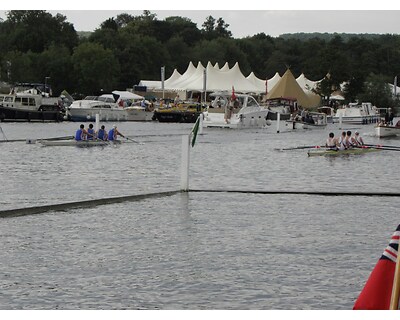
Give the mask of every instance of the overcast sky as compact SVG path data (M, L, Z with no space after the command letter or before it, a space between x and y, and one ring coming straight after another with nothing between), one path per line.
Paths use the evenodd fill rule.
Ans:
M368 4L368 1L356 6L350 4L350 0L336 0L333 8L328 7L320 1L308 0L307 5L298 1L285 2L284 6L280 4L261 4L251 0L238 4L234 0L228 2L205 0L200 1L202 9L198 8L199 3L190 1L172 1L152 0L145 8L143 2L135 1L127 2L116 0L106 4L96 4L96 11L81 5L79 1L73 0L68 1L68 5L60 5L55 1L44 0L39 3L27 3L21 2L0 4L0 18L5 19L5 11L13 9L39 9L46 10L54 15L58 12L66 16L68 21L73 24L77 31L93 31L104 21L121 13L127 13L135 16L142 14L143 10L147 9L156 14L158 19L161 20L169 16L180 16L189 18L200 29L206 18L210 15L217 19L221 17L229 25L228 30L230 30L235 38L239 38L254 35L262 32L275 37L281 34L301 32L356 33L400 34L400 10L392 4L383 3L377 8L377 4ZM352 10L337 10L337 8L346 8ZM203 8L217 8L211 10ZM128 9L138 9L133 11Z

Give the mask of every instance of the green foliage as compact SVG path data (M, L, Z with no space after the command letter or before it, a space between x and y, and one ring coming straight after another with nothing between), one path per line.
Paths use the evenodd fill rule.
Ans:
M262 33L239 39L234 39L224 18L207 17L200 29L189 18L174 16L159 21L156 15L146 10L137 17L126 13L107 19L92 33L77 33L71 23L67 22L66 17L58 14L54 16L44 10L17 10L8 12L6 20L0 20L0 80L12 82L43 82L45 77L49 77L55 94L59 94L62 89L90 94L117 89L123 90L136 84L142 79L160 80L160 66L165 66L167 76L176 68L182 73L186 70L189 61L200 62L205 66L208 61L221 66L228 62L231 68L238 61L242 72L246 75L252 71L261 79L271 78L277 71L282 75L289 66L295 77L303 73L311 80L323 80L317 90L321 96L328 96L339 87L340 83L347 82L344 91L347 101L371 98L381 105L394 102L374 95L374 87L385 90L384 83L400 73L400 35L369 35L313 33L286 34L275 38Z
M385 76L381 74L376 75L371 73L366 79L363 91L358 97L360 101L367 101L380 108L390 107L393 104L392 93L388 84L390 80Z
M118 76L120 72L120 69L118 61L110 49L105 49L102 45L94 43L84 43L76 47L72 56L73 70L74 75L77 84L77 88L83 92L90 94L97 94L101 91L110 92L114 89L118 81Z

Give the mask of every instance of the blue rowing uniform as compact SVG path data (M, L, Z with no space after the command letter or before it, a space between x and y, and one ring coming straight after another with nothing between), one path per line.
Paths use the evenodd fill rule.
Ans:
M114 128L110 130L109 129L108 135L108 139L109 141L113 141L114 139L114 134L115 130Z
M99 129L98 134L98 139L103 140L105 140L106 134L105 130L103 129Z
M93 140L94 138L94 129L90 129L90 127L87 131L88 133L87 140Z
M82 133L83 133L82 129L78 129L76 132L75 136L75 140L77 141L81 141L82 139Z

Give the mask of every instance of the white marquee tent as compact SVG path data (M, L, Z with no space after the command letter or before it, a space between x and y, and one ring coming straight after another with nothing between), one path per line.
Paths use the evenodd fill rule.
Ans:
M205 86L208 92L212 91L231 90L233 86L236 92L240 92L260 94L271 91L279 81L281 77L277 71L272 78L267 80L259 79L252 71L246 78L242 73L237 62L231 69L227 61L221 69L217 63L213 66L210 61L205 68L199 61L196 68L192 62L190 62L185 72L181 74L175 69L170 77L164 81L164 90L169 91L203 91ZM319 81L312 81L306 78L302 73L296 80L301 88L307 93L313 88L315 88ZM149 89L158 91L162 89L161 81L157 81L141 80L139 86L145 86Z

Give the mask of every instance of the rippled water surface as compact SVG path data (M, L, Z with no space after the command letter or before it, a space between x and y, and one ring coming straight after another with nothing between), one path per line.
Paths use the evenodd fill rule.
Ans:
M275 148L323 144L329 131L340 132L336 124L324 130L276 133L274 125L265 129L243 131L206 129L191 152L190 175L190 188L203 191L81 209L74 209L1 219L0 309L325 309L351 309L368 276L399 222L398 217L400 198L280 194L230 193L209 192L215 190L270 191L305 191L398 192L400 185L398 170L400 152L385 151L355 156L331 158L307 156L306 150L279 151ZM92 148L48 147L22 142L0 143L0 210L12 209L125 195L144 194L179 189L181 157L181 135L191 131L192 124L119 123L119 130L143 144L129 143L116 147ZM0 125L8 140L73 135L78 123L42 124L5 123ZM400 139L380 140L373 136L373 126L353 126L350 130L358 129L368 143L400 145Z

